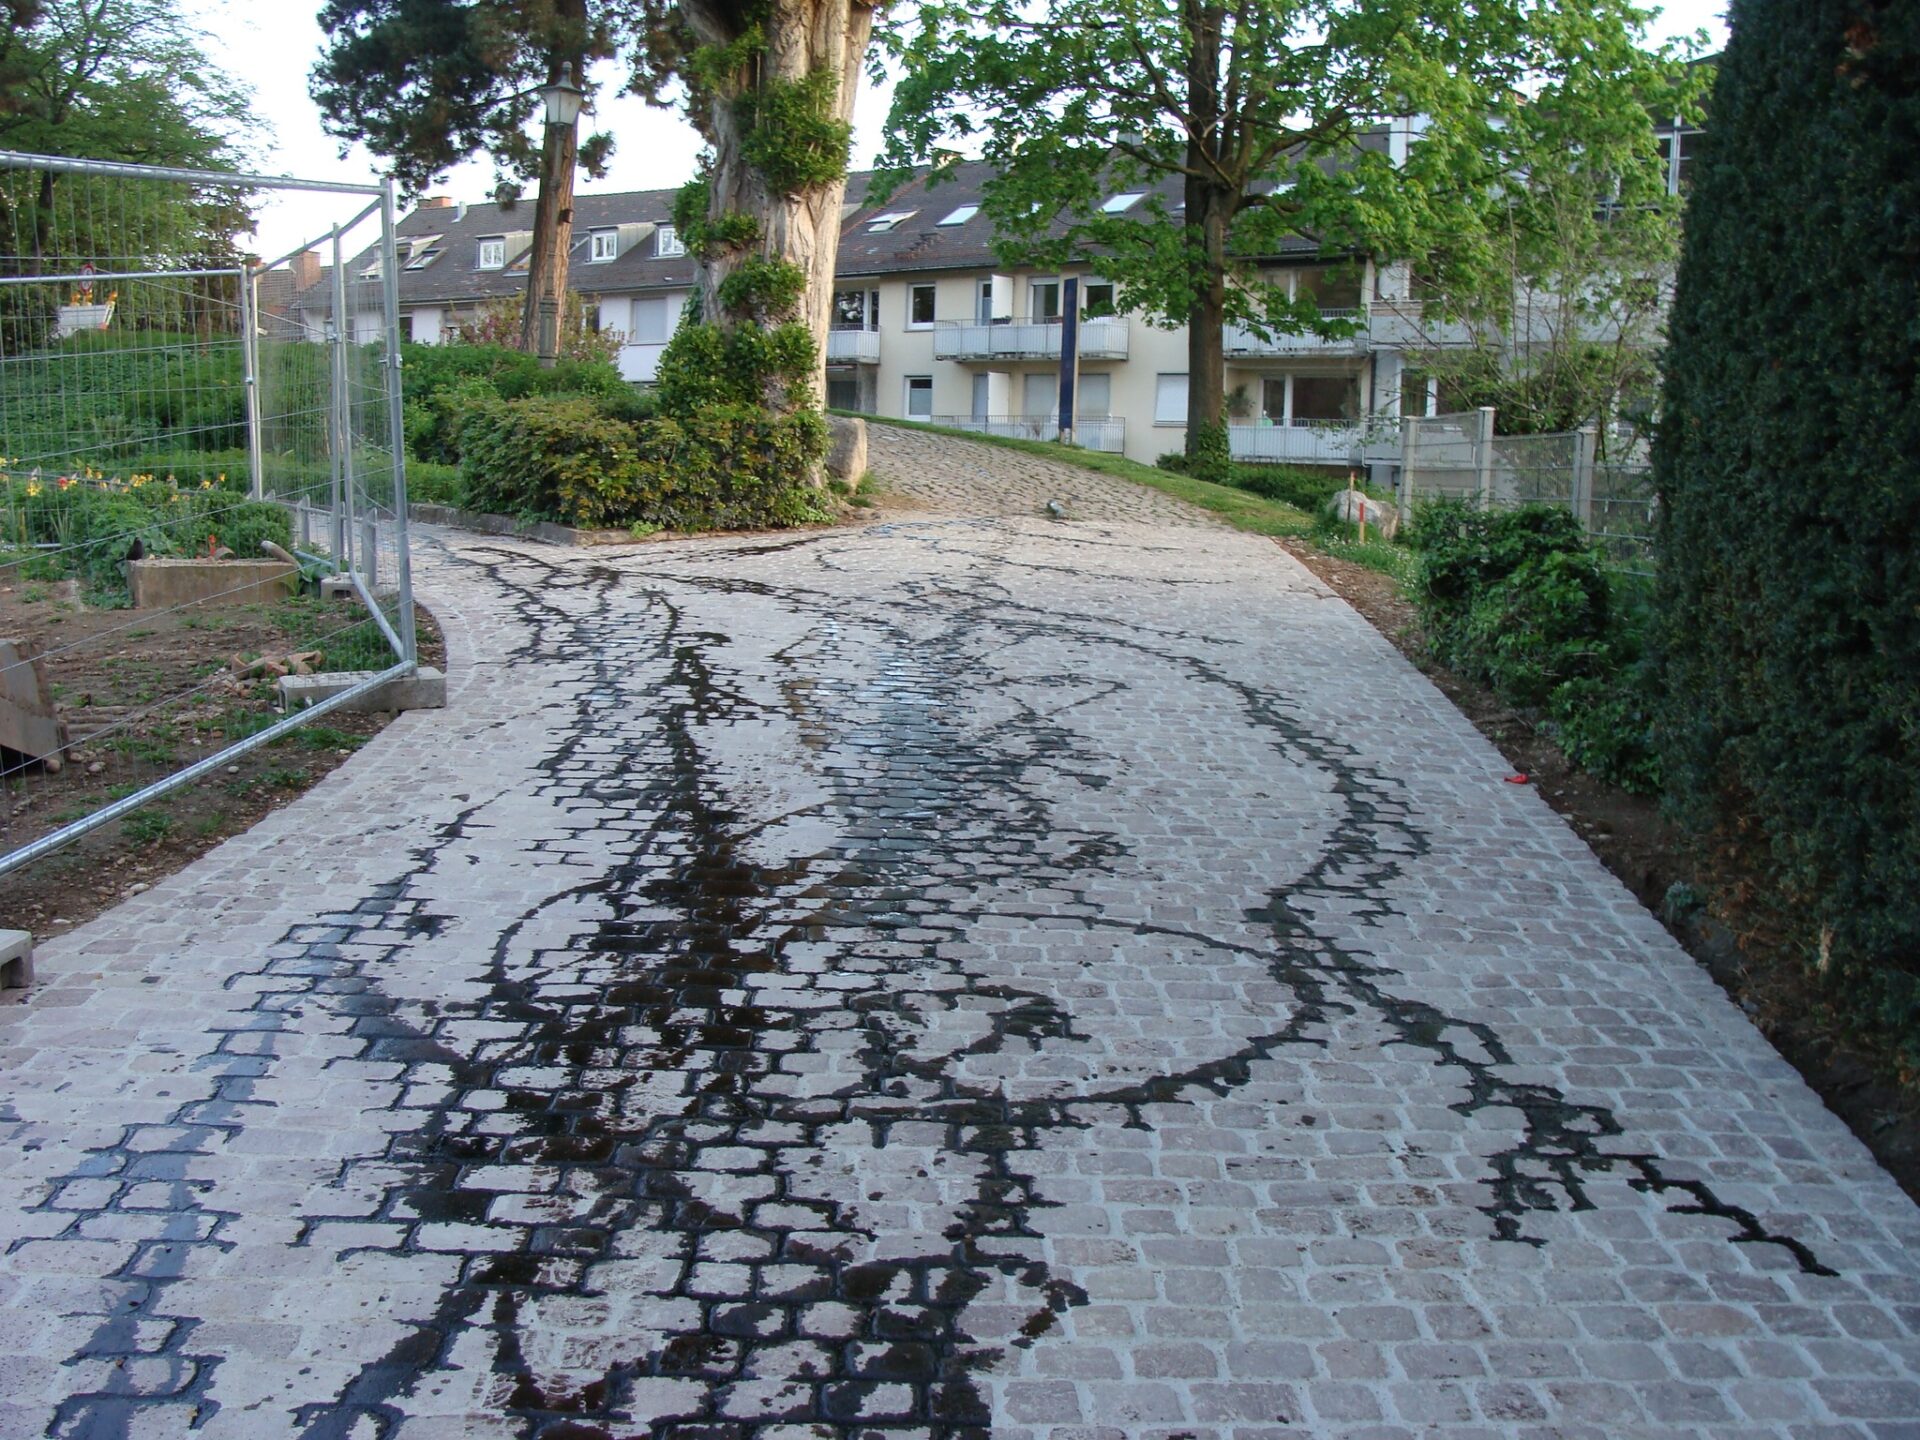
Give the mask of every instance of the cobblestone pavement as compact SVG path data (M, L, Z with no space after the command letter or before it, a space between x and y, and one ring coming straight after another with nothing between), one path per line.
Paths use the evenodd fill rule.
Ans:
M1276 548L1113 481L880 429L874 460L920 507L860 531L680 542L588 555L448 533L427 537L419 569L452 651L450 708L405 716L314 793L182 874L41 951L42 988L0 1014L0 1435L87 1437L1060 1437L1888 1437L1920 1434L1920 1216L1884 1173L1561 822L1383 639Z

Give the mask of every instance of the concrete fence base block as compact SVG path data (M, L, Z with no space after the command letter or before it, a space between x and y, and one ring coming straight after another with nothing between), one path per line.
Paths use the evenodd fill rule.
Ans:
M352 579L345 575L334 575L321 578L319 585L319 593L323 600L339 600L358 601L359 595Z
M193 605L224 607L269 603L280 600L298 587L297 568L278 561L148 558L125 562L134 610L178 608Z
M435 667L421 667L414 676L397 679L345 705L344 709L366 712L444 708L446 700L445 675ZM280 698L289 710L304 709L364 682L377 672L361 671L282 677L277 683Z
M32 935L27 931L0 929L0 988L29 988L34 978Z

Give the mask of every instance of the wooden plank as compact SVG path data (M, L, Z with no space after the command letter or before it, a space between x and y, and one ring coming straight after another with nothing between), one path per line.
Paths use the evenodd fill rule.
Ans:
M38 641L27 639L0 639L0 746L25 758L39 760L47 772L57 772L63 765L68 742L66 726L55 710Z

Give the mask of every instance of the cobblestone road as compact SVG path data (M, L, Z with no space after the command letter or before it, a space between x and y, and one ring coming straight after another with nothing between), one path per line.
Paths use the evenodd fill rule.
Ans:
M313 794L183 874L41 951L42 988L0 1017L0 1436L272 1438L974 1436L1890 1437L1920 1434L1920 1215L1702 974L1448 704L1353 613L1279 551L1141 491L993 451L879 430L874 461L917 506L863 531L664 544L590 555L449 534L428 539L419 569L451 647L450 708L404 717Z

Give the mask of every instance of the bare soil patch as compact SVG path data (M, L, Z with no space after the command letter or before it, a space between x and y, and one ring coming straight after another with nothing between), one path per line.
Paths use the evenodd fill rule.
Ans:
M87 607L73 583L0 584L0 636L30 636L41 642L48 681L72 745L57 774L29 766L0 785L0 851L25 845L280 719L271 673L240 677L232 661L306 655L313 670L384 667L380 646L358 606L310 596L218 610L200 606L160 613ZM392 715L337 713L239 757L210 775L0 880L0 926L55 935L138 893L310 789L391 721ZM417 612L422 664L444 665L444 647L430 614Z
M1920 1100L1871 1056L1848 1046L1824 1019L1825 1007L1803 968L1779 940L1760 888L1731 855L1704 855L1661 813L1657 800L1621 791L1575 769L1551 739L1485 688L1432 663L1421 640L1416 611L1390 576L1325 554L1300 538L1277 542L1357 610L1431 680L1576 829L1603 862L1698 960L1915 1200L1920 1202ZM1713 899L1709 909L1679 913L1666 902L1677 884Z

